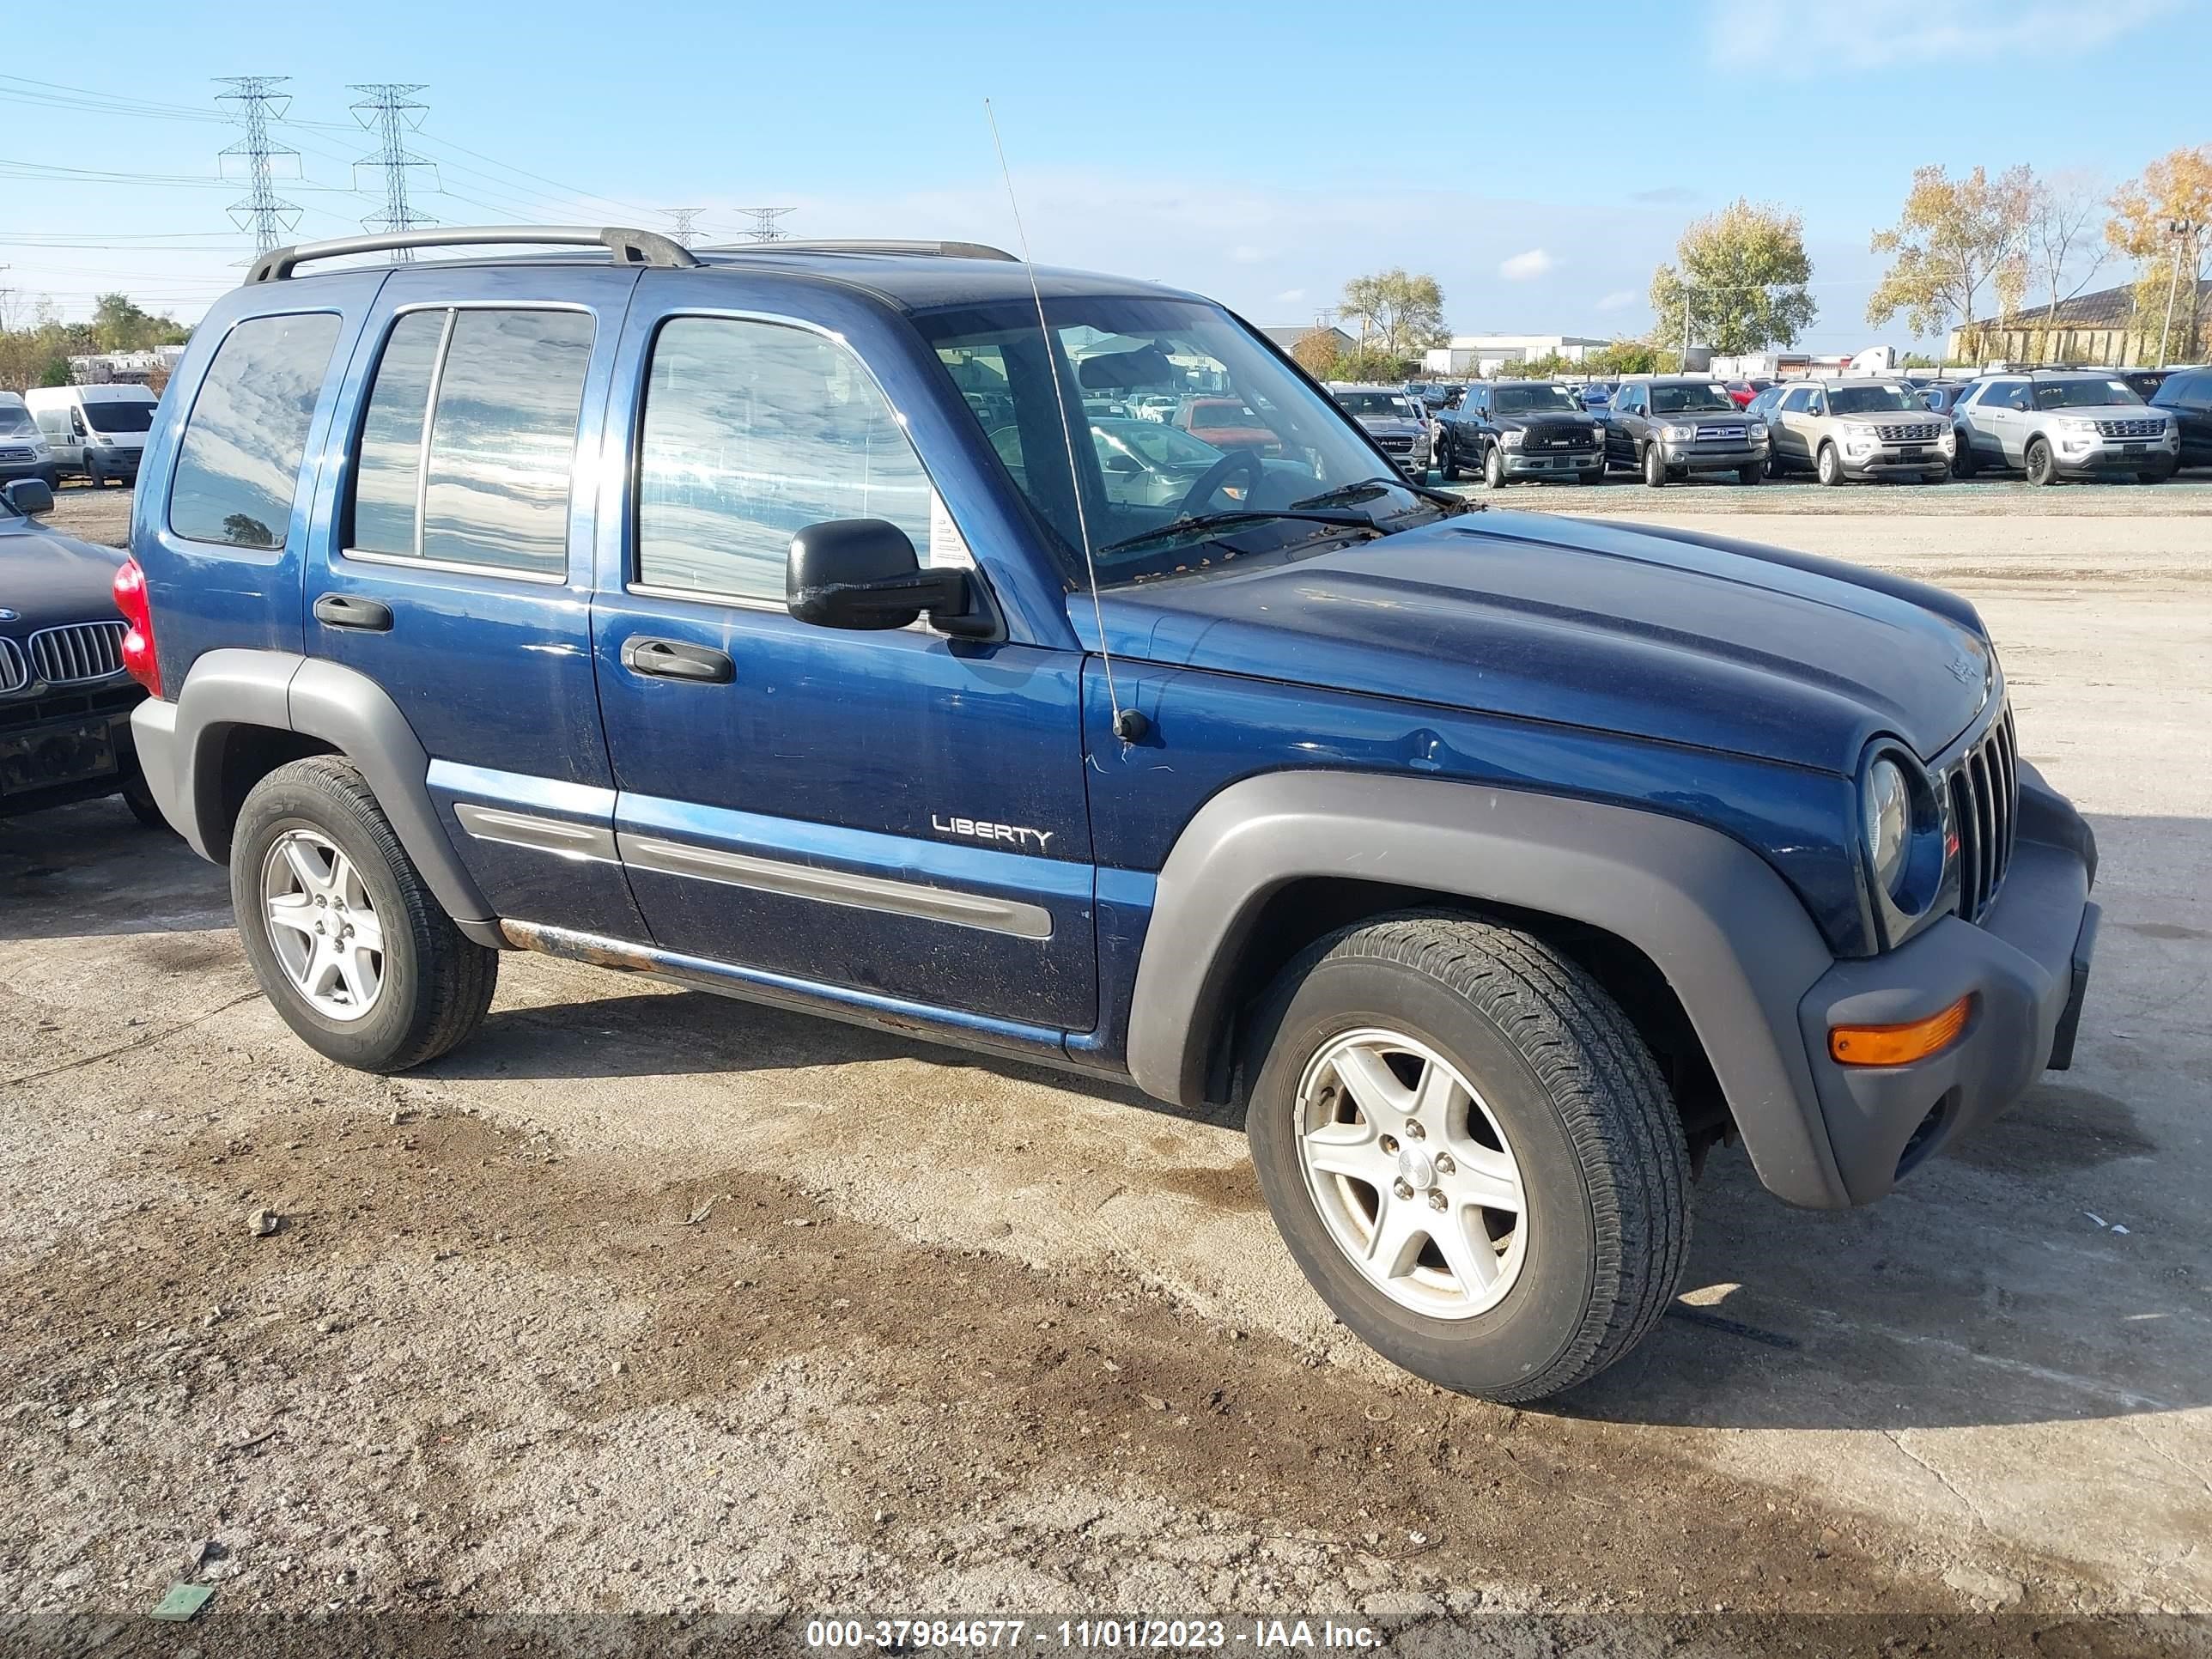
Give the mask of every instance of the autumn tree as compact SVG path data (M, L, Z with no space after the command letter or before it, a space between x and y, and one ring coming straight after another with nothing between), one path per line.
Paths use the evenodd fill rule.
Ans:
M2055 325L2057 306L2081 293L2104 264L2107 249L2098 236L2097 222L2106 204L2101 186L2088 173L2076 173L2034 181L2030 188L2027 242L2035 279L2045 297L2046 325Z
M1414 361L1427 349L1444 344L1449 336L1443 319L1443 291L1433 276L1412 274L1395 267L1378 273L1355 277L1345 283L1340 313L1358 324L1362 346L1375 349L1392 360Z
M2015 166L1992 181L1983 167L1954 181L1937 165L1918 168L1897 225L1873 234L1871 251L1893 255L1892 264L1867 303L1866 319L1879 328L1902 312L1915 334L1940 334L1954 318L1963 329L1975 321L1977 300L1984 289L1992 289L2000 313L2017 307L2027 284L2029 228L2033 215L2033 179L2028 168Z
M1292 346L1291 355L1301 368L1316 379L1324 380L1333 377L1339 352L1339 336L1332 328L1316 326L1299 337Z
M1808 289L1812 267L1803 244L1802 218L1782 209L1742 199L1690 225L1677 242L1677 263L1659 264L1652 279L1649 300L1656 316L1653 338L1680 343L1693 332L1720 353L1738 354L1794 343L1818 312Z
M2212 145L2179 149L2147 167L2140 177L2122 186L2111 198L2112 216L2106 227L2106 240L2114 249L2138 264L2136 302L2140 319L2153 319L2168 341L2168 361L2197 359L2206 322L2205 283L2212 259ZM2170 298L2172 305L2170 336L2164 322ZM2193 228L2178 234L2172 227L2179 222Z

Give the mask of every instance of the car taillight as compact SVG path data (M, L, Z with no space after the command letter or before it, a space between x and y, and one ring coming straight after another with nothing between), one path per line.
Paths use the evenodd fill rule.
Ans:
M143 573L134 559L126 559L113 580L112 590L115 604L129 626L122 645L122 659L128 674L156 697L163 696L154 629Z

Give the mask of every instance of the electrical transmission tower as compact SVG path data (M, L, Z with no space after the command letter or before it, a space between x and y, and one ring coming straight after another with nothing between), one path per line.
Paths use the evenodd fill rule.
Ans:
M233 106L244 130L240 138L220 153L224 161L235 157L244 162L248 196L228 210L239 229L252 234L257 257L275 248L296 228L302 210L276 195L272 184L272 161L287 157L296 162L299 152L270 139L269 123L283 118L291 98L275 91L288 76L217 77L217 82L233 89L217 96L217 102Z
M771 242L787 240L787 234L779 227L777 221L795 210L789 208L756 207L733 210L751 216L754 228L745 234L744 240L756 242Z
M419 129L428 107L413 98L428 83L371 83L353 85L349 88L363 94L362 100L350 106L362 125L378 135L380 149L355 163L356 189L361 168L376 168L383 173L384 210L362 219L363 228L373 232L400 232L438 223L434 218L412 206L410 198L410 176L418 169L428 170L430 191L439 189L434 164L407 150L406 135ZM390 258L396 264L412 260L411 249L394 249Z
M673 240L686 247L696 246L702 234L695 228L694 221L703 210L696 208L669 208L659 210L673 222L669 234Z

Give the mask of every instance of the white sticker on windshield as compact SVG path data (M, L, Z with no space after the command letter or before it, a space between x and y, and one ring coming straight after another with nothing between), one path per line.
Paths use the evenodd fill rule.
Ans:
M933 489L930 495L929 545L926 562L932 568L975 568L973 555L940 496Z

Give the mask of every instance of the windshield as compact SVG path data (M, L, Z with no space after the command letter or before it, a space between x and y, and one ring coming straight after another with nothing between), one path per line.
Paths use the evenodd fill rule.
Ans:
M1925 407L1923 401L1908 386L1885 385L1838 386L1829 392L1830 413L1838 416L1861 415L1905 411L1921 412Z
M1109 296L1047 299L1049 349L1031 301L923 313L914 319L1030 505L1061 544L1056 550L1071 586L1086 586L1082 550L1086 524L1102 587L1194 573L1237 557L1279 554L1340 541L1344 527L1297 519L1263 519L1187 528L1119 552L1115 546L1202 514L1279 514L1337 491L1324 512L1395 529L1431 520L1445 510L1389 474L1389 465L1333 399L1314 389L1220 307L1199 301ZM1103 395L1133 404L1153 394L1176 400L1163 425L1089 416L1083 398ZM1105 459L1124 447L1177 475L1170 489L1109 484ZM1074 445L1077 474L1072 477L1060 410L1091 427L1092 442Z
M1414 419L1410 404L1403 395L1380 392L1347 392L1333 393L1340 406L1356 416L1376 416Z
M1495 409L1499 415L1509 415L1542 412L1580 412L1580 403L1565 387L1555 386L1500 386L1495 392Z
M2127 384L2116 380L2081 379L2035 384L2033 390L2034 404L2038 410L2141 404L2142 400Z
M35 431L35 422L27 408L0 406L0 436L27 436Z
M1651 410L1656 414L1692 412L1739 412L1736 405L1724 386L1717 383L1705 385L1673 385L1655 383L1650 386Z
M155 405L151 402L131 400L125 401L88 400L82 404L87 422L94 430L108 434L142 433L149 430Z

